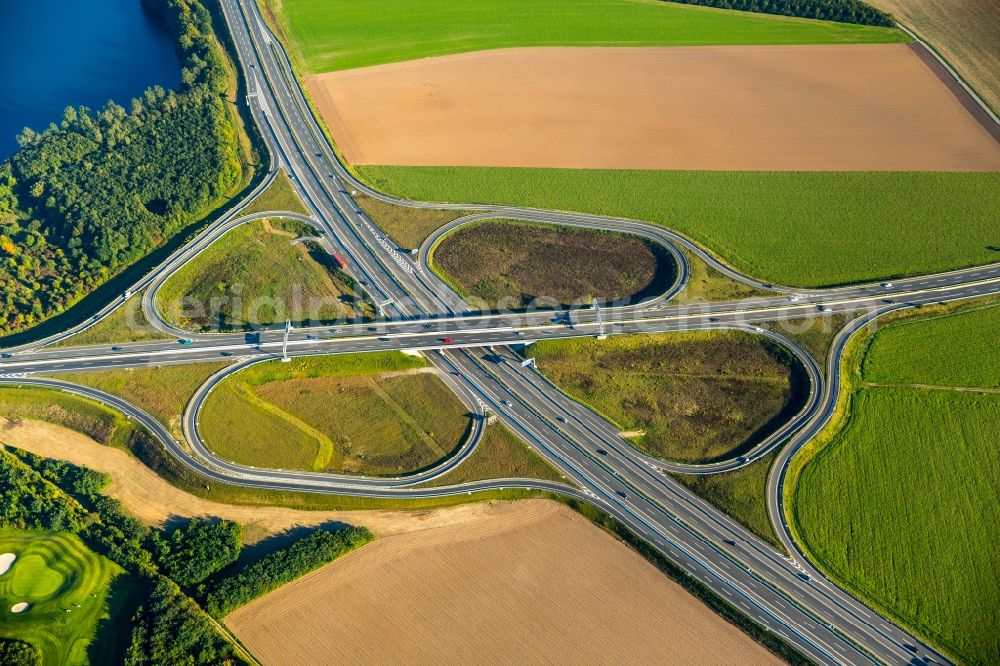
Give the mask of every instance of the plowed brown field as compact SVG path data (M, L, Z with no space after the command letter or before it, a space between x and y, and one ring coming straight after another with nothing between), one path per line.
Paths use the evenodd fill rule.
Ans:
M306 82L347 160L356 164L431 166L494 166L724 170L899 170L1000 171L1000 146L929 62L922 47L904 44L862 45L609 48L514 48L442 57L311 76Z
M867 0L870 4L892 13L898 20L933 45L995 111L1000 113L1000 0Z
M270 666L342 663L571 663L742 664L779 663L770 653L715 614L622 543L562 505L540 499L507 505L506 512L464 524L381 539L232 613L224 621L260 660Z

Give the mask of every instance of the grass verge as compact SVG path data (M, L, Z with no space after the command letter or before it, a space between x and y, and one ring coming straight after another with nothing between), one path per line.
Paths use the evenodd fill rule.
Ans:
M684 475L678 474L674 476L696 494L705 499L749 529L755 534L780 550L784 550L775 534L770 520L766 502L769 471L777 452L774 452L740 469L724 473L701 476Z
M801 370L781 347L737 330L692 332L613 337L606 340L586 338L540 341L531 348L541 372L568 394L602 414L618 426L629 441L651 455L687 462L707 462L731 456L754 446L799 409L809 389Z
M495 423L487 426L475 452L454 470L443 476L424 485L431 487L442 486L467 482L499 478L527 478L567 482L566 478L547 462L539 456L502 424Z
M963 662L988 664L1000 649L996 634L983 628L999 623L1000 560L985 525L1000 522L1000 494L994 481L1000 471L1000 454L993 442L1000 415L1000 394L991 389L963 386L985 377L966 361L964 345L977 335L988 336L998 308L995 298L988 309L975 302L930 307L889 317L877 333L853 339L844 362L844 391L839 400L837 418L794 459L785 492L792 532L825 570L875 605ZM979 363L988 370L1000 364L1000 350L994 345L980 350ZM878 377L953 383L928 387L877 382ZM921 346L935 345L932 353L921 354Z
M502 168L357 166L355 171L374 187L391 194L426 201L491 203L577 211L651 221L686 234L744 272L779 284L815 287L946 270L998 260L995 211L1000 208L1000 173L840 172L724 172Z
M94 325L66 339L51 345L53 347L65 347L108 344L128 342L138 342L171 339L170 337L153 327L146 317L142 307L142 291L133 295L116 310Z
M274 181L252 202L242 210L242 214L246 215L263 212L279 211L286 212L296 212L305 215L310 215L308 210L292 187L291 183L284 170L280 170L277 174Z
M466 215L466 211L445 210L422 208L406 208L390 204L358 193L354 198L364 211L390 238L394 239L402 249L417 249L430 234L445 224Z

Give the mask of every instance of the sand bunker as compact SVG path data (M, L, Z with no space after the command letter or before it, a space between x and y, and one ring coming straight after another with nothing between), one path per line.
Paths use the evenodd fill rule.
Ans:
M957 93L922 47L901 44L861 45L610 48L514 48L442 57L311 76L306 82L346 158L354 164L730 170L905 170L1000 171L1000 144L969 109L967 95Z
M0 575L5 574L11 567L16 559L16 554L7 552L9 553L0 554Z
M20 602L13 605L10 610L11 613L20 613L24 611L28 608L28 603L24 602Z

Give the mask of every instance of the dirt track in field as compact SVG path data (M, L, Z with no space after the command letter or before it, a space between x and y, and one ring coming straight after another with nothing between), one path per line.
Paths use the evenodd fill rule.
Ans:
M131 514L148 524L161 525L170 518L202 516L233 520L244 525L244 542L249 543L299 527L310 527L333 521L340 521L368 527L379 537L466 523L503 511L507 502L483 502L431 510L407 511L385 510L333 511L313 511L270 506L250 506L226 504L201 498L176 488L124 451L103 445L76 431L48 423L28 420L15 424L0 418L0 443L8 444L41 456L59 459L106 473L114 480L104 493L120 500Z
M607 48L513 48L457 55L310 76L306 83L347 160L356 164L732 170L905 170L1000 171L1000 145L921 56L922 48L904 44L875 45Z
M914 30L943 56L996 112L1000 114L1000 0L867 0L870 4L893 14L901 23Z
M328 566L232 613L224 621L258 658L270 666L340 663L571 663L744 664L779 663L775 657L718 616L619 541L564 506L543 499L507 504L505 512L465 524L378 540Z

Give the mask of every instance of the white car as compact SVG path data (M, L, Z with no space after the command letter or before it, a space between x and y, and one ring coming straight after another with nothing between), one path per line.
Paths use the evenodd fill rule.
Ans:
M513 405L511 401L509 400L505 400L504 403L507 407L512 407Z
M799 301L800 300L798 296L792 295L787 298L787 301L790 302L794 303Z
M879 285L883 288L891 288L893 287L893 283L889 282L883 282Z

